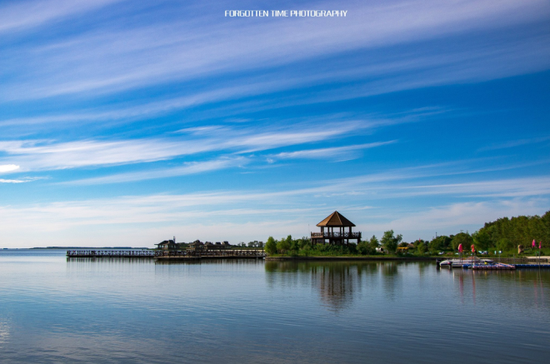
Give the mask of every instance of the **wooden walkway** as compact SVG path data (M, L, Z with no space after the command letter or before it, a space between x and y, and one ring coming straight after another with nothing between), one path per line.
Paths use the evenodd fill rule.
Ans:
M123 249L119 250L113 249L100 249L96 250L92 249L80 249L78 250L68 250L66 254L68 258L101 258L105 257L118 258L154 258L155 252L151 250L139 249Z
M265 258L266 254L263 249L244 249L240 250L232 249L225 249L221 250L206 250L198 252L188 251L155 251L155 259L158 261L191 260L208 259L261 259Z
M123 249L124 250L106 249L101 249L95 250L91 249L68 250L66 254L67 258L144 258L155 259L159 261L187 260L210 259L232 259L236 258L247 259L261 259L265 258L266 254L263 249L232 249L193 251L153 250Z

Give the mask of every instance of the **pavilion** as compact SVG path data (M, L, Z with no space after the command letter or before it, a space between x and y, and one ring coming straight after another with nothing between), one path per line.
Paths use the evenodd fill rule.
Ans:
M356 240L358 244L361 240L361 232L352 232L352 227L357 226L337 211L334 212L315 226L321 227L321 232L317 233L313 232L311 234L311 240L313 244L327 244L325 243L336 245L349 244L349 240Z

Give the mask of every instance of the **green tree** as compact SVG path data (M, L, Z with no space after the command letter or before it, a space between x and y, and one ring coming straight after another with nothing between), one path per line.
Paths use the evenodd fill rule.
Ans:
M300 249L304 249L306 250L311 248L312 246L311 239L306 237L301 237L303 238L299 239L299 245Z
M492 245L491 238L489 234L486 230L482 229L480 229L472 234L472 237L475 245L477 249L484 251L485 251L489 250Z
M294 240L290 235L286 239L288 243L289 241L290 246L290 250L293 251L298 252L300 249L300 243L299 239Z
M510 240L506 238L501 238L497 243L497 249L500 250L504 252L514 250L515 246L515 244Z
M281 239L277 244L277 251L281 253L284 253L290 250L292 242L292 238L290 235L285 239Z
M400 243L402 239L402 235L400 235L394 236L394 230L390 230L385 232L381 240L382 245L383 245L387 252L391 253L395 253L399 243Z
M427 246L425 242L422 240L420 239L415 242L415 246L417 250L418 254L423 255L427 250Z
M495 221L486 223L483 228L479 230L478 234L485 234L488 236L482 236L480 240L476 239L476 246L481 242L480 248L484 249L481 245L487 245L487 250L495 249L512 251L518 245L522 245L527 248L531 246L531 243L534 238L537 242L543 241L543 247L550 239L550 210L541 217L537 216L521 216L510 218L501 218Z
M436 254L442 251L449 249L450 243L451 245L452 238L451 238L447 236L443 235L435 238L431 240L428 246L429 251L433 254Z
M380 244L378 240L374 234L369 241L369 245L374 252L376 252L376 247L377 249L380 245Z
M266 244L265 245L265 252L271 255L277 253L277 243L273 237L271 235L267 240Z
M454 237L454 235L448 236L443 235L437 237L430 242L430 244L434 243L431 248L429 244L429 249L434 252L438 252L442 250L447 250L452 248L451 242Z
M360 254L365 255L371 255L375 253L375 249L371 246L369 241L361 241L357 246L357 250Z
M543 248L545 247L549 247L550 245L550 211L547 211L541 218L541 228L543 232L542 232L540 240L542 240L543 244Z
M432 239L428 245L428 247L429 251L433 254L435 254L441 251L442 250L441 243L441 239L435 238L433 239Z
M455 235L452 240L452 244L453 250L458 250L459 245L462 244L464 251L468 251L470 248L471 244L473 244L473 238L467 233L462 232L460 233Z

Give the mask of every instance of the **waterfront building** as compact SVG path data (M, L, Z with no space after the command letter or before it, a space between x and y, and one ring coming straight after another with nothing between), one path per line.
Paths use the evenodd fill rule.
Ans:
M197 240L187 246L187 251L198 252L200 252L204 250L206 245L199 240Z
M222 249L226 249L230 248L230 244L226 241L222 242L224 243L220 242L216 242L214 246L213 245L213 249L218 249L218 250Z
M154 245L157 245L158 249L165 250L175 250L179 247L178 246L175 242L175 240L165 240L160 243Z
M313 244L327 244L325 243L336 245L349 244L349 240L355 240L358 244L361 240L361 232L353 232L352 229L356 225L342 215L337 210L316 225L321 228L321 232L311 232L311 240Z
M197 240L187 246L186 250L190 252L196 252L217 251L221 250L230 249L230 244L226 241L222 242L224 243L218 242L214 243L206 241L208 242L203 243L199 240Z

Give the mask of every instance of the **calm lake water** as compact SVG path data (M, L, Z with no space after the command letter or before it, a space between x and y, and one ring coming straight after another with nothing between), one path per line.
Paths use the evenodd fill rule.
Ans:
M548 362L550 355L550 271L482 272L437 270L434 263L370 262L268 262L252 260L233 260L175 264L159 264L149 260L85 259L66 260L64 251L0 251L0 362L81 363L368 363L517 363Z

